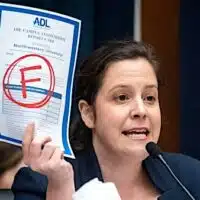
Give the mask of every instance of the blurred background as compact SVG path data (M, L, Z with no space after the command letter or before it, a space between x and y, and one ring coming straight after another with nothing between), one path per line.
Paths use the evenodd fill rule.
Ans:
M163 84L160 90L160 98L163 122L162 131L159 143L161 147L164 151L177 152L181 152L200 159L200 147L199 143L200 139L200 94L199 89L200 85L199 81L200 69L200 14L200 1L196 0L167 0L163 1L157 0L90 0L4 0L3 3L11 3L45 9L68 15L82 20L82 26L78 58L78 62L88 55L105 41L113 39L123 39L125 38L138 40L142 40L151 44L156 48L157 53L161 60L161 68L160 75L162 78Z

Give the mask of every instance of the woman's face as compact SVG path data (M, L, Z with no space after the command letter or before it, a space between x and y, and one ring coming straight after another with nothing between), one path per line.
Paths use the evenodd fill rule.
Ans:
M133 60L125 60L112 63L108 68L103 79L102 85L97 94L94 106L90 108L92 113L88 114L85 118L86 125L93 130L93 142L97 147L110 152L132 154L142 152L144 153L145 145L150 141L157 142L159 137L161 125L161 119L158 95L158 85L156 76L150 63L144 59L140 58Z

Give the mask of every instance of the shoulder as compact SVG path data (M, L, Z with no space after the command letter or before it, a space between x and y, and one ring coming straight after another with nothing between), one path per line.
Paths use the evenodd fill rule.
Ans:
M189 156L181 154L175 153L170 153L162 152L162 156L173 172L173 173L185 183L193 184L194 183L199 183L200 186L200 161ZM162 176L163 178L164 176L163 180L168 179L171 177L171 176L166 166L156 157L149 156L144 162L144 165L150 175L155 176L158 178L155 180L160 180Z
M171 167L175 170L177 170L183 173L183 172L187 173L191 172L192 173L198 173L200 176L200 161L196 159L186 155L175 153L162 153L163 156L167 162L170 166Z
M163 153L163 156L166 161L174 173L188 189L190 189L191 192L197 196L200 197L200 192L199 188L200 182L200 161L196 159L186 155L173 153Z

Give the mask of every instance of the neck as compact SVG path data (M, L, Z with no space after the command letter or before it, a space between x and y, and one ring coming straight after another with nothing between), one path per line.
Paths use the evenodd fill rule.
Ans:
M14 179L15 176L18 171L21 167L25 166L22 161L15 166L5 171L0 177L0 189L11 189Z
M121 157L116 155L112 155L98 149L99 148L94 147L100 166L104 180L114 182L120 184L120 183L124 184L124 182L128 183L132 183L137 182L143 177L144 171L143 167L142 166L142 159L136 158L132 158L131 160L129 156L127 156Z
M118 156L114 154L110 153L112 151L106 150L95 144L94 143L94 147L100 167L103 178L105 182L113 182L117 188L120 195L122 199L132 199L136 198L143 199L147 196L154 196L155 194L155 189L151 183L147 174L145 170L142 166L142 162L145 157L140 155L133 158L133 156L131 157L127 155L124 155ZM140 191L139 193L138 195L138 191Z

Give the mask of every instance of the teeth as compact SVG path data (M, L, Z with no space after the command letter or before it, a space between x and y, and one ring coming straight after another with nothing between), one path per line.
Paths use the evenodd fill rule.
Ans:
M129 132L144 132L148 131L144 129L142 130L133 130Z
M126 133L128 134L146 134L146 132L142 132L133 131L131 132Z
M144 134L146 135L150 132L146 129L137 129L139 130L136 129L134 130L128 131L124 131L123 134L127 135L140 134Z

